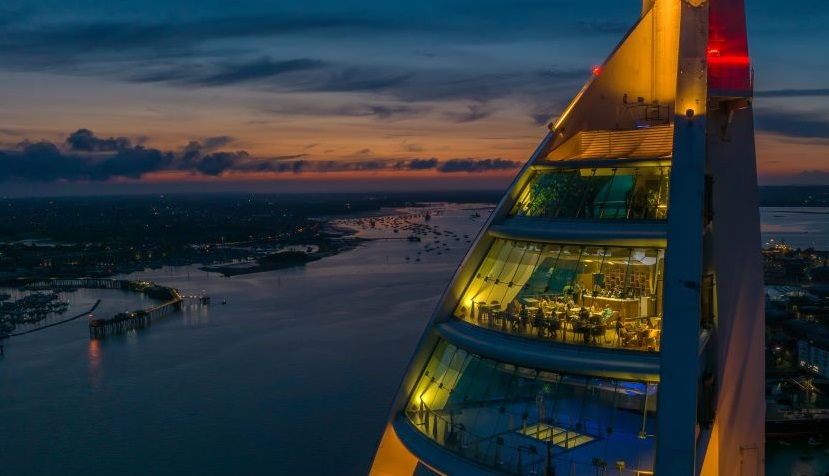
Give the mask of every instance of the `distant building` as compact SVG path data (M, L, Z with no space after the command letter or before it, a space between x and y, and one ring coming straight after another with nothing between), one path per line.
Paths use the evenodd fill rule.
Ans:
M798 363L799 367L818 376L829 378L829 340L823 339L799 339L797 343L798 345Z
M409 366L372 465L371 476L656 474L663 476L764 474L764 294L751 101L752 76L748 60L743 2L726 0L644 0L641 18L558 119L502 199L443 296Z
M814 375L829 378L829 331L823 326L814 322L799 320L789 320L782 325L785 332L797 340L797 363L800 368Z

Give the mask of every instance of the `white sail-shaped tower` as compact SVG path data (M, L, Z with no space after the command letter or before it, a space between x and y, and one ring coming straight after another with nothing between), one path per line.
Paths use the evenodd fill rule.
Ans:
M753 80L747 50L744 5L740 0L644 0L640 19L557 120L502 199L445 292L409 366L371 468L371 476L450 475L763 475L764 413L763 298L758 205L751 100Z

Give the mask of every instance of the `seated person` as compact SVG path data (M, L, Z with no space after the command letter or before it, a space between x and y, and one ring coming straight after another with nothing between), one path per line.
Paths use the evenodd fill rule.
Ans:
M644 343L648 348L650 350L656 350L658 346L658 342L660 335L660 331L656 329L649 329L644 339Z
M560 320L556 318L553 318L547 321L547 326L549 330L552 337L558 337L558 331L562 329L562 324Z
M529 317L529 313L527 307L521 305L518 314L522 324L523 325L527 323Z
M540 307L538 307L535 312L535 316L533 317L540 319L545 319L545 315L544 310Z
M588 320L590 315L588 309L584 306L579 312L578 316L576 320L572 321L573 332L583 335L582 336L585 344L587 344L590 338L590 334L588 324Z
M614 326L620 345L629 345L633 344L634 339L637 334L633 329L631 323L625 323L622 316L618 316L614 324Z
M588 323L593 324L598 324L597 320L599 315L597 310L595 306L591 305L587 310L586 317Z

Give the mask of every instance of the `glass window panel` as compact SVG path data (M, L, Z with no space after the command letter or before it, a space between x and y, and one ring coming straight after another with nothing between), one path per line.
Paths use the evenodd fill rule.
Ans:
M553 340L561 343L621 348L640 351L658 351L661 340L662 318L662 272L664 265L664 250L656 249L543 244L508 240L496 240L479 271L470 282L454 313L456 317L493 330L531 338Z
M548 474L554 471L558 474L593 475L600 470L602 462L612 465L621 460L629 470L652 471L654 463L658 385L644 382L613 380L586 376L566 375L506 364L464 353L465 364L458 366L457 384L445 401L430 400L424 404L417 393L413 394L405 415L413 425L436 443L463 457L508 474ZM431 359L441 362L452 361L459 353L450 345L437 347ZM431 377L424 375L419 380L431 382Z
M511 213L515 216L546 218L629 219L640 220L665 220L667 216L670 167L643 166L639 167L608 167L573 169L559 168L538 171L531 177Z

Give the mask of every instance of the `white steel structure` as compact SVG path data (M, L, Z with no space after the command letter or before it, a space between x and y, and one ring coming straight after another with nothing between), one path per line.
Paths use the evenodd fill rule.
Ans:
M558 119L498 205L443 296L411 362L372 465L371 476L448 475L543 475L654 474L669 476L763 474L764 448L763 294L752 111L752 77L748 59L743 1L737 0L644 0L640 19Z

